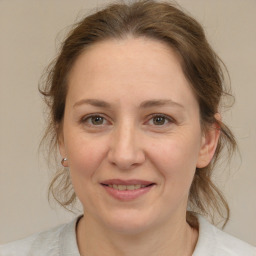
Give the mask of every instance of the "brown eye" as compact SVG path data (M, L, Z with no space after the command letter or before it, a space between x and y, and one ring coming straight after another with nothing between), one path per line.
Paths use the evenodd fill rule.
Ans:
M91 124L92 125L100 125L104 124L105 119L103 118L105 117L99 116L90 116L92 117L88 117L87 122Z
M91 127L102 126L106 125L108 123L106 119L102 116L98 115L91 115L87 116L83 118L82 117L81 123L82 123L87 126Z
M104 118L100 116L95 116L88 118L91 119L91 123L94 125L102 125L104 122Z
M147 123L151 126L159 126L159 128L162 127L166 127L171 124L175 122L173 118L167 115L163 114L152 114L150 119L149 119Z
M153 118L153 123L156 125L164 125L166 121L166 118L161 116L158 116Z

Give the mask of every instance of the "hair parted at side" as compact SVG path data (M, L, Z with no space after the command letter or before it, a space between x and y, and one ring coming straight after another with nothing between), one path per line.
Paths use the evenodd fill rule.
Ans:
M65 102L68 89L68 76L71 69L78 56L89 46L101 41L111 39L123 39L129 36L136 37L145 37L164 42L177 52L181 57L183 70L199 103L202 129L207 129L208 125L216 123L220 130L220 137L214 157L210 164L206 167L197 169L190 191L189 200L189 208L196 212L209 216L213 219L214 212L224 218L226 223L229 218L229 207L222 194L214 184L211 177L214 168L225 145L230 158L236 147L236 141L231 131L222 121L215 119L215 114L218 113L222 97L230 95L224 85L224 76L222 70L225 66L207 42L203 29L198 22L172 3L149 0L142 0L129 3L120 2L112 4L80 21L68 35L61 47L59 54L48 70L46 82L40 86L40 90L50 110L49 123L43 141L49 141L50 153L57 150L57 144L65 109ZM64 170L58 170L49 187L49 194L53 195L57 202L66 208L74 202L76 198L68 172ZM187 221L192 224L193 216L188 212Z

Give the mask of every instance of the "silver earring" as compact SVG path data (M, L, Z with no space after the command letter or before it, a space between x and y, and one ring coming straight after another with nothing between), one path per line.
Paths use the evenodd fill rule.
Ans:
M68 158L63 158L61 161L61 163L65 168L64 163L64 162L68 160Z

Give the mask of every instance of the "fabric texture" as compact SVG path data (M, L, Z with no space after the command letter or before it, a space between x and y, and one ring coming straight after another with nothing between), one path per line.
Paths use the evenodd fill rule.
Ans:
M48 231L35 234L27 238L13 242L4 245L0 245L0 256L73 256L80 256L76 240L76 224L79 218L79 216L71 222L52 229ZM199 238L194 252L192 256L256 256L256 248L218 229L212 225L205 219L201 216L198 216L199 228Z

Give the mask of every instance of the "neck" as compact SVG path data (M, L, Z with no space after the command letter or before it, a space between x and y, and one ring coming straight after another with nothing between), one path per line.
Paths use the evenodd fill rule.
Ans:
M166 226L166 222L162 227L153 228L150 230L134 234L130 234L118 233L103 227L95 220L87 216L81 218L77 227L77 238L79 250L81 255L84 256L90 255L91 256L139 256L143 255L152 256L158 255L165 256L191 256L194 250L197 240L198 234L197 230L191 228L187 223L185 217L171 221Z

